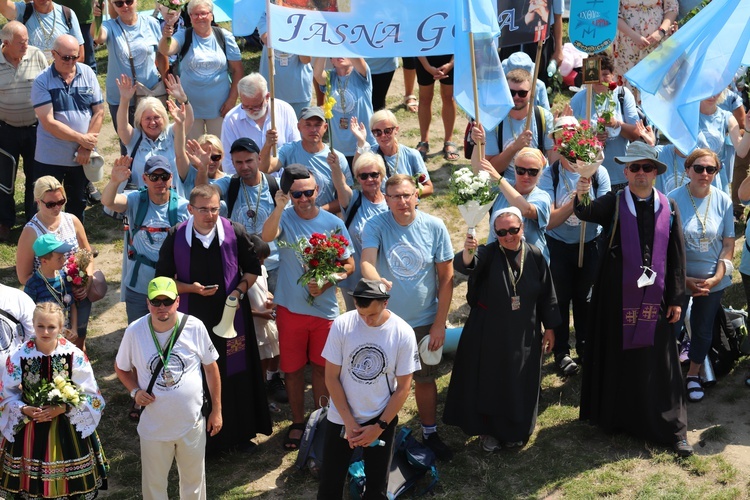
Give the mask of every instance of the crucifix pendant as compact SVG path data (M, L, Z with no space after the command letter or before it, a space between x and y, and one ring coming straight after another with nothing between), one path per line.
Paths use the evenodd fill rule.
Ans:
M511 299L511 306L512 310L519 310L521 306L520 305L520 296L512 296Z

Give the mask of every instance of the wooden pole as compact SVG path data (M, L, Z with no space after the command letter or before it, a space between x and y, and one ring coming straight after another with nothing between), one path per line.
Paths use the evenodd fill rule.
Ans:
M269 83L270 102L271 124L271 128L275 130L276 129L275 120L275 73L274 54L274 50L272 47L268 47L267 54L268 52L269 78L268 85ZM275 143L272 148L272 157L277 157L277 146Z
M477 78L476 62L474 46L474 40L473 33L469 32L469 41L472 75L475 121L478 126L480 123L480 118L479 101ZM478 144L479 150L479 159L482 160L485 156L485 144Z
M578 265L579 269L583 267L585 239L586 222L582 221L580 228L579 244ZM586 84L586 120L590 122L591 120L592 103L593 95L593 84Z
M534 69L531 82L529 105L525 126L525 130L530 130L532 119L534 115L535 98L537 84L536 84L539 73L539 67L541 63L541 57L544 40L539 40L537 46ZM543 145L539 145L540 148Z

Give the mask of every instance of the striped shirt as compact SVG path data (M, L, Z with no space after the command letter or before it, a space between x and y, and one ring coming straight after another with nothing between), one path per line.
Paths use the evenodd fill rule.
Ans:
M8 62L4 55L0 52L0 120L14 127L23 127L32 125L38 121L31 102L31 90L34 79L47 67L47 62L42 51L36 47L28 46L28 50L19 63L17 68Z

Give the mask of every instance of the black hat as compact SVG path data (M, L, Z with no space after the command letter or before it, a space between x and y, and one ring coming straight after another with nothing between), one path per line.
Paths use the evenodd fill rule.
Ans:
M171 173L171 166L169 162L166 157L159 155L154 155L149 158L145 163L144 170L144 174L148 174L152 173L157 170L162 169L167 173Z
M325 122L325 114L322 108L317 106L309 106L311 107L306 107L302 109L300 115L300 119L307 119L315 117L319 118Z
M280 185L282 192L287 193L288 194L294 181L298 179L307 179L311 177L310 171L304 165L298 164L290 164L284 168Z
M234 141L231 146L230 150L230 154L239 151L247 151L253 153L260 153L260 149L256 143L251 139L246 137L242 137Z
M348 293L354 297L366 299L378 299L382 300L391 298L387 291L386 285L381 281L362 278L357 284L354 290Z

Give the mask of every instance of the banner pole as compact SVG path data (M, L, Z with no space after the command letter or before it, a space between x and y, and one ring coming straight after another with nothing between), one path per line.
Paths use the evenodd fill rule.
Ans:
M268 52L269 79L268 84L269 84L270 102L271 124L271 128L275 130L276 129L275 114L275 73L274 54L274 50L272 47L268 47L267 54ZM272 148L272 156L277 158L277 146L275 143Z
M582 221L580 228L579 244L578 265L579 269L583 267L584 253L586 222ZM586 84L586 118L590 123L591 119L593 92L593 84Z
M526 119L525 130L530 130L532 119L534 114L534 110L536 95L536 83L538 78L541 59L542 49L544 42L545 41L540 39L537 44L537 48L535 58L534 72L533 72L531 84L529 104L529 108Z
M476 124L480 124L480 116L477 77L476 61L473 32L468 32L469 40L469 47L471 63L474 104L474 111ZM485 144L478 144L479 150L479 159L482 160L485 158Z

